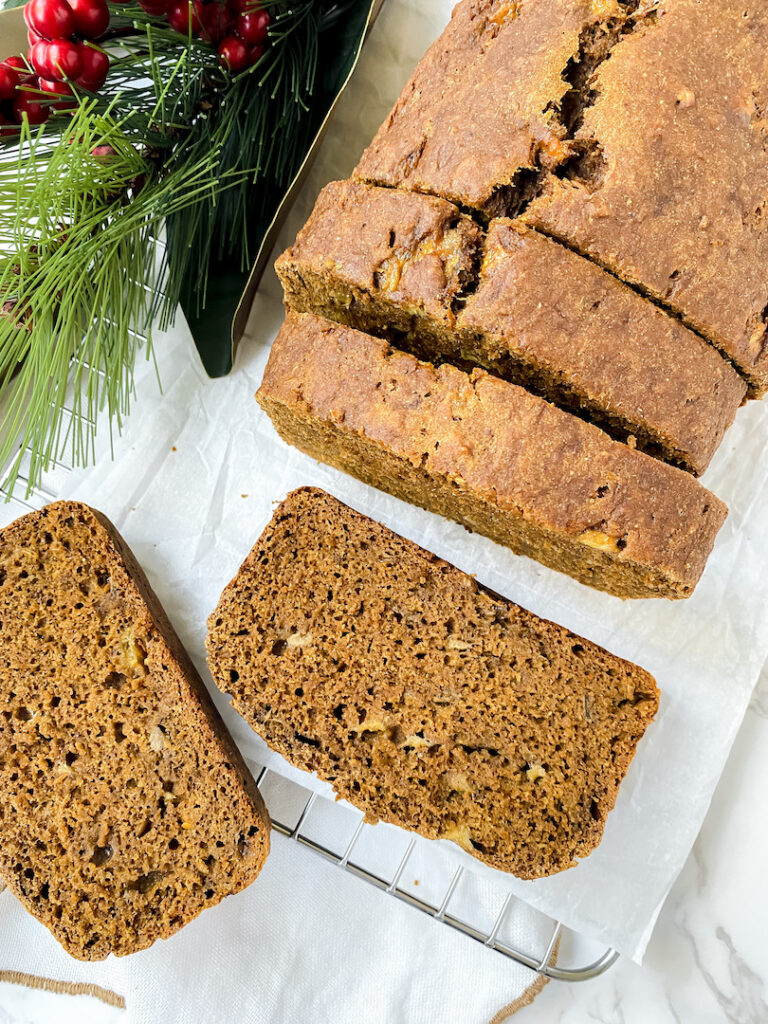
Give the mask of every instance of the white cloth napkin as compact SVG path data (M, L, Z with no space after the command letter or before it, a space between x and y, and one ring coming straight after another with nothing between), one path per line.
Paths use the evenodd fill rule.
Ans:
M206 912L173 937L131 957L84 965L66 956L44 927L35 921L7 891L0 896L0 971L19 971L65 982L90 983L125 997L126 1009L117 1011L97 999L23 991L21 986L0 982L0 1022L34 1024L45 1022L89 1024L233 1024L236 1020L252 1024L360 1024L421 1024L486 1024L507 1004L515 1002L532 987L538 992L536 975L367 885L286 838L276 834L268 864L252 887ZM511 924L510 941L547 943L548 926L531 911L520 910Z

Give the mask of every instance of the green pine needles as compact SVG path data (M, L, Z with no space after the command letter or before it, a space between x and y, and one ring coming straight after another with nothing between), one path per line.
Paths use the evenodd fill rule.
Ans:
M249 266L248 228L290 180L309 142L302 129L303 116L311 101L317 58L320 7L314 0L298 0L292 4L266 3L272 19L271 41L259 63L233 80L220 70L215 51L196 40L184 39L136 7L113 7L112 28L122 47L100 96L81 100L74 112L58 114L36 130L25 125L20 138L0 140L0 474L10 494L28 454L28 491L55 461L69 457L78 465L93 457L96 420L103 412L119 429L130 406L135 360L142 350L151 355L151 324L170 325L181 298L205 305L208 267L215 261L230 260L241 271Z

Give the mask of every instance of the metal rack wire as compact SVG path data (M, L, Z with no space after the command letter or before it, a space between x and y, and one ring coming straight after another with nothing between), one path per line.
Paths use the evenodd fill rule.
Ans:
M365 832L381 827L366 824L362 815L346 805L341 805L281 775L275 768L252 764L253 771L269 809L274 830L315 853L347 872L493 951L552 979L570 982L589 980L605 972L617 961L619 953L610 947L603 947L584 960L585 941L557 920L547 918L549 933L541 950L526 949L504 938L505 926L515 905L524 905L515 895L505 890L503 876L500 881L501 906L489 926L483 926L454 911L453 906L460 883L473 872L460 865L448 876L441 894L435 899L421 898L403 884L405 871L420 840L403 832L408 844L391 862L389 868L374 869L364 863L364 854L357 855ZM319 815L327 818L347 815L347 828L332 826L326 829L334 838L321 840L312 834L312 818ZM279 795L270 791L270 775L279 777Z
M589 980L605 972L617 961L619 953L610 947L597 947L556 920L539 915L544 926L536 930L548 937L539 949L527 948L504 933L516 907L531 910L504 886L504 877L499 873L498 909L492 917L479 920L467 909L466 900L460 913L456 906L459 887L474 876L465 866L453 867L440 885L424 885L434 895L431 899L418 895L403 881L418 845L429 870L436 872L436 863L429 867L431 844L388 826L366 824L361 813L346 805L337 803L283 776L275 767L252 763L251 767L270 813L274 830L345 871L496 953L551 979L569 982ZM58 464L56 482L44 482L29 492L27 477L19 474L13 494L0 488L0 526L21 515L57 499L62 493L60 470L67 471L68 467ZM405 845L389 865L366 863L362 850L366 836L381 828L391 829L401 836Z

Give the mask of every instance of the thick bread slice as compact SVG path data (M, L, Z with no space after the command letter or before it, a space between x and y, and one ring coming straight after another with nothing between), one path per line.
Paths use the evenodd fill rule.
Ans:
M132 953L174 933L207 907L246 887L258 875L269 850L269 820L258 790L199 677L131 552L105 517L81 503L60 502L20 518L0 534L0 877L73 957L89 960Z
M697 583L727 512L725 505L688 474L609 438L604 432L516 386L477 369L470 375L446 364L437 368L390 347L386 342L307 314L289 314L272 348L258 398L283 438L311 455L410 502L439 513L585 583L621 597L689 597Z
M658 709L659 693L649 673L486 590L463 572L316 489L304 488L287 496L209 618L208 659L216 682L256 732L293 764L331 781L339 795L364 810L369 821L385 820L434 838L450 838L484 862L528 879L564 870L595 849L639 740Z
M634 439L640 449L699 474L705 470L746 394L746 383L712 346L599 267L516 221L493 220L485 236L469 218L443 199L348 181L331 183L322 190L312 214L293 245L275 262L289 308L321 315L378 336L425 359L477 365L529 389L568 409L575 409L620 440Z

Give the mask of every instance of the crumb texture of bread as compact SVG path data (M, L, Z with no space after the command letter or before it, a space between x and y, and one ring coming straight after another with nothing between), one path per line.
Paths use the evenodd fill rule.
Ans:
M656 681L644 670L486 590L468 575L318 490L306 487L287 496L209 617L208 659L215 680L249 724L292 764L331 782L339 795L364 811L369 822L387 821L431 838L450 839L487 864L529 880L562 871L595 849L638 744L659 706Z
M311 216L294 243L275 263L289 309L320 315L383 338L427 361L450 361L462 368L478 365L591 420L619 440L633 439L639 449L700 475L706 469L746 393L746 383L711 345L596 265L516 220L495 219L484 233L453 205L435 197L348 181L331 183L322 190Z
M308 314L289 314L274 344L257 398L284 439L321 461L336 466L370 484L458 522L548 566L619 597L688 597L694 590L728 509L688 474L609 438L604 432L521 388L478 370L467 374L448 364L436 367L390 347L385 341Z
M73 957L85 960L130 954L174 933L205 909L247 886L258 875L269 850L269 819L254 782L136 561L110 523L99 513L80 503L60 502L20 518L0 534L0 878Z

